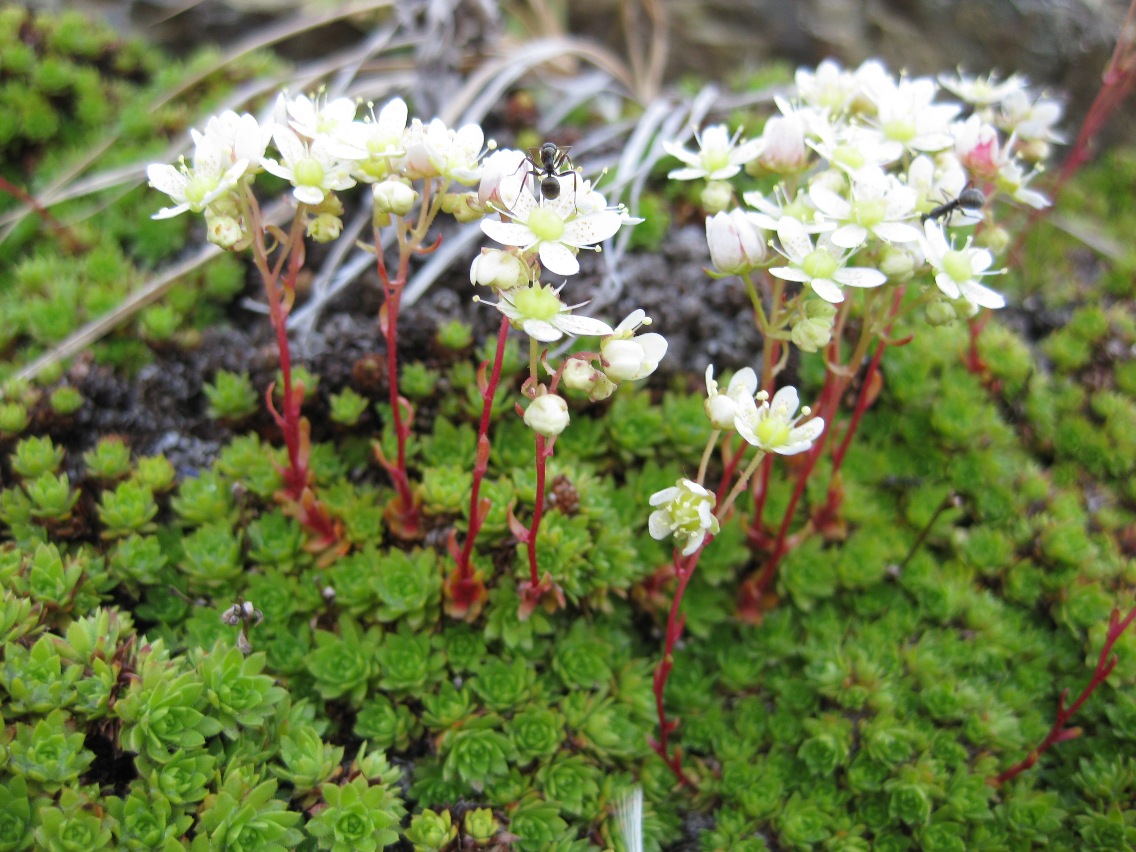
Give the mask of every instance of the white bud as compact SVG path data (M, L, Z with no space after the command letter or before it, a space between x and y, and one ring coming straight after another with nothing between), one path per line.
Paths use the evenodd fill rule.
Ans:
M706 220L707 241L712 261L716 269L725 274L735 274L750 271L762 263L766 255L766 244L761 231L746 212L740 209L734 209L729 213L719 212Z
M418 193L411 187L399 180L385 180L372 185L375 211L381 213L388 213L398 216L405 216L411 211L418 197Z
M470 279L472 284L490 287L499 290L508 290L528 284L528 271L523 262L513 254L495 249L482 249L481 253L475 257L470 270Z
M219 216L211 215L207 209L205 217L207 225L207 240L225 249L236 249L245 237L239 218L223 215Z
M591 393L596 386L603 374L590 363L580 358L570 358L565 363L561 375L561 383L567 388L587 393Z
M554 437L560 434L567 426L570 420L567 403L562 397L552 394L545 394L534 399L524 413L524 422L537 433L545 437Z
M709 213L716 214L726 209L733 201L733 187L726 181L709 181L701 193L700 200L703 208Z
M339 217L329 213L321 213L309 221L307 227L307 235L318 243L325 243L330 242L338 238L342 231L342 221Z
M762 134L763 147L758 161L763 168L782 174L797 172L808 163L808 149L805 142L805 130L804 121L800 114L795 113L787 116L773 116L767 121Z

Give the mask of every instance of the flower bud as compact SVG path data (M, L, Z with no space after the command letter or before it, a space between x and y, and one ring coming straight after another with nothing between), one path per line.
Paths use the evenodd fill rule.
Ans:
M735 208L729 213L720 212L706 220L707 241L713 264L718 271L728 275L751 271L765 260L766 248L762 233L745 211Z
M805 316L791 327L791 341L804 352L815 352L824 347L830 342L837 312L835 305L821 299L810 299L805 302L804 307Z
M593 389L589 392L588 397L590 401L595 402L601 401L606 399L612 395L617 387L604 373L600 372L598 379Z
M550 438L559 435L566 427L570 420L567 403L562 397L552 394L544 394L533 400L524 413L524 422L538 434Z
M809 150L805 143L805 130L804 121L800 114L795 113L787 116L773 116L767 120L762 135L763 147L757 161L766 170L781 174L790 174L800 171L807 165Z
M717 394L707 398L704 403L704 409L713 429L725 431L734 429L734 417L736 413L736 404L730 397L724 394Z
M925 309L925 318L928 324L935 328L952 324L959 317L953 305L949 301L941 300L937 300L928 304Z
M484 215L484 210L479 206L476 193L463 193L458 196L458 201L450 212L458 222L464 224L480 220Z
M307 235L318 243L327 243L336 239L341 235L343 223L339 217L329 213L321 213L310 220L307 225Z
M703 208L710 214L717 214L730 206L733 201L733 187L726 181L709 181L700 194L700 201Z
M372 185L374 200L374 208L377 213L388 213L398 216L405 216L411 211L418 197L418 193L411 187L398 180L385 180Z
M1010 236L1006 229L1000 225L982 229L975 237L975 244L987 249L994 255L999 255L1007 250L1011 241Z
M232 216L214 215L207 209L205 213L208 241L215 244L224 249L239 250L246 236L243 231L239 219Z
M499 290L507 290L526 285L529 278L528 271L523 262L513 254L500 250L483 248L480 254L474 258L470 271L470 279L472 284L490 287Z
M887 276L890 281L899 282L909 280L915 272L917 265L915 258L911 252L894 245L884 244L881 249L878 269Z
M570 389L590 394L604 375L601 371L596 369L591 363L580 358L569 358L565 363L561 375L561 384Z

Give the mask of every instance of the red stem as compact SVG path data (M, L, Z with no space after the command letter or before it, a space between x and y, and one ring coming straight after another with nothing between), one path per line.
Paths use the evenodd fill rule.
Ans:
M1068 689L1063 690L1058 699L1058 707L1055 721L1045 739L1021 761L988 781L993 786L999 786L1035 765L1040 756L1054 744L1078 737L1081 732L1078 728L1067 728L1067 723L1096 689L1105 681L1117 663L1117 658L1110 655L1115 644L1136 618L1135 606L1121 622L1119 609L1114 608L1110 616L1109 628L1092 677L1073 704L1066 707L1065 700L1068 694Z
M393 280L389 277L382 252L379 229L376 223L373 232L378 272L385 296L383 330L387 348L389 399L397 445L396 461L394 465L384 465L395 486L401 506L402 522L409 529L417 529L417 511L411 491L406 462L406 446L410 428L403 417L402 407L404 403L399 393L397 344L401 295L408 273L410 253L400 239L399 265L397 275Z
M669 735L677 726L677 722L666 718L664 694L666 684L674 662L673 654L675 646L684 631L685 619L680 610L686 588L697 566L703 549L713 540L708 536L694 553L682 559L677 548L673 554L673 562L678 583L676 587L668 617L663 656L656 668L653 679L653 688L659 725L659 740L651 742L652 748L663 760L683 785L693 786L681 765L681 755L677 750L673 756L669 754Z
M492 407L499 381L510 323L508 317L503 316L501 322L493 367L488 382L482 392L483 406L479 426L478 451L474 469L470 499L470 513L469 530L458 561L459 579L467 582L472 576L471 556L474 543L484 520L484 513L479 505L479 497L480 487L488 467L489 453L489 440L488 436Z
M52 215L48 209L41 204L24 189L12 183L0 175L0 190L7 193L30 209L55 235L69 254L76 254L86 249L86 244L75 233L72 229L62 223Z
M545 496L546 461L548 457L552 455L552 448L546 450L546 438L542 435L536 434L536 496L533 517L529 530L526 544L530 569L530 579L533 590L539 586L539 579L537 561L537 536L542 518Z

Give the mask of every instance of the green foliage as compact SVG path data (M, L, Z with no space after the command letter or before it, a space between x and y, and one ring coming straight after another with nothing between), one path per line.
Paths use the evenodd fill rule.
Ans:
M329 400L330 408L329 417L333 422L343 426L350 427L356 426L360 418L366 411L370 405L370 401L349 387L338 393L332 395Z
M64 449L55 446L49 436L33 436L18 442L10 459L11 469L25 481L35 479L42 475L57 472L64 459Z
M105 491L100 499L99 510L99 517L103 527L101 535L106 539L114 539L123 538L132 534L153 532L156 528L153 520L158 511L152 492L148 487L134 480L129 480L118 485L114 491Z
M365 778L358 778L343 786L324 784L321 788L321 795L327 807L305 826L307 832L317 839L320 849L329 849L335 852L371 852L397 843L399 838L395 827L399 825L400 813L389 805L390 794L383 786L369 786Z
M315 680L316 690L326 699L346 697L357 705L367 694L371 680L376 676L378 669L375 653L378 649L381 635L378 629L362 630L353 619L345 616L338 620L339 633L322 630L317 630L314 635L316 646L306 662L308 670Z
M211 418L237 423L248 417L258 409L259 398L247 373L235 373L225 370L219 370L214 377L214 381L204 385L202 389L209 403L208 413Z
M123 440L117 437L101 438L94 448L84 453L83 458L87 478L104 483L111 483L129 475L131 468L130 450Z
M405 833L405 839L413 844L414 852L442 852L457 836L458 827L453 825L450 811L437 812L427 809L413 816Z

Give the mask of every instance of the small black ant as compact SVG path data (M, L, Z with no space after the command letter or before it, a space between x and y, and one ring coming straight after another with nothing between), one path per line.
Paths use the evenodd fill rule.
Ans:
M938 206L922 216L922 221L937 220L946 217L948 223L955 210L961 210L964 215L978 215L986 203L986 197L980 190L968 185L957 197Z
M558 198L561 191L559 178L570 175L577 176L568 154L572 146L559 146L547 140L537 148L529 148L527 157L522 165L526 163L532 166L526 174L533 178L533 195L538 201L542 198L552 201Z

